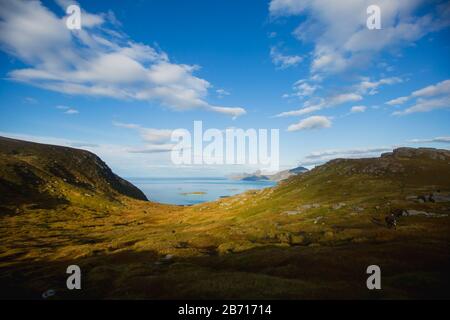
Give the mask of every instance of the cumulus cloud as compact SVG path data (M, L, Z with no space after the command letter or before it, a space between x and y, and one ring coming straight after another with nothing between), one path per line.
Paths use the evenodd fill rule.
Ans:
M433 85L431 85L418 90L412 92L410 96L402 97L388 101L387 104L393 105L397 105L411 100L415 100L412 105L403 110L393 112L393 115L405 115L418 112L428 112L437 109L446 109L450 108L450 80L445 80Z
M352 113L361 113L366 111L367 107L365 106L353 106L350 111Z
M290 131L308 130L313 129L327 128L331 127L331 120L328 118L324 116L313 116L300 120L297 124L293 124L289 126L287 130Z
M58 16L39 1L17 1L7 0L2 2L2 9L0 13L0 48L27 65L27 67L13 70L7 74L9 79L30 84L45 89L73 95L82 95L106 97L129 100L156 101L165 106L177 110L201 109L230 114L234 117L244 114L243 108L236 108L235 112L231 112L233 107L217 107L209 104L206 100L208 90L211 86L209 82L193 75L200 67L193 65L172 63L167 54L155 47L132 41L115 28L119 23L112 12L97 14L82 12L82 30L69 30L65 25L64 17ZM63 7L74 1L59 0L59 4ZM222 108L227 108L225 113Z
M271 47L270 54L270 56L274 65L278 67L280 69L284 69L298 65L303 59L301 56L295 55L286 55L280 52L278 48L276 47Z
M300 16L304 17L301 24L294 30L294 35L301 41L305 43L312 43L314 47L312 54L311 69L312 73L337 73L352 67L367 64L376 53L386 49L398 48L417 41L425 35L448 26L450 22L449 16L450 12L448 2L443 0L436 2L431 12L420 14L418 8L427 0L400 0L396 1L386 0L380 0L375 3L381 8L382 22L382 30L369 30L366 26L367 15L366 10L368 6L374 4L372 0L352 0L344 1L322 0L271 0L269 7L271 17L275 19L282 16Z

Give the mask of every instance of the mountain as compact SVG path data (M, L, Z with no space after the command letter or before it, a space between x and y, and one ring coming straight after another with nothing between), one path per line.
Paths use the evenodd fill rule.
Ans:
M91 202L100 197L110 200L116 200L121 196L125 196L140 200L147 200L146 196L135 186L113 173L109 167L96 155L88 151L65 147L35 143L0 137L0 202L2 206L7 207L13 206L18 204L51 207L61 204L67 204L71 202L79 202L84 198L90 198Z
M52 292L50 299L91 299L95 298L158 299L450 299L448 272L450 268L449 236L450 232L450 156L449 150L400 148L376 158L358 159L335 159L311 170L282 180L274 187L250 191L215 201L187 207L136 200L111 187L118 178L110 174L103 162L89 152L73 149L2 139L1 146L0 271L0 297L41 299ZM74 263L82 269L82 290L66 290L65 269ZM367 268L370 264L381 267L382 290L367 290ZM62 169L51 169L54 159ZM62 201L45 202L46 197Z
M300 166L292 169L281 171L277 173L270 176L270 180L275 181L279 181L284 180L292 176L304 173L308 171L308 169L304 167Z
M298 167L278 172L274 174L264 174L259 170L253 173L248 174L248 173L230 175L229 178L233 180L252 181L274 181L278 182L279 181L284 180L294 175L303 173L308 171L308 169L300 166Z

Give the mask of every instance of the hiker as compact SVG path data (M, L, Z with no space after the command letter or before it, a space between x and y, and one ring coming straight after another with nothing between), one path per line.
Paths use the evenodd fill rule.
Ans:
M390 228L396 229L397 221L396 216L393 214L391 214L385 217L385 221L389 229Z

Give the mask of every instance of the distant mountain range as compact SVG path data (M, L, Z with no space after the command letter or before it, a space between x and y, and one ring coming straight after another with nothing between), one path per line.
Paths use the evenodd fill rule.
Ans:
M233 180L252 181L274 181L278 182L279 181L284 180L294 175L300 174L309 171L304 167L300 166L295 168L281 171L270 175L266 174L262 174L262 173L259 169L253 173L234 174L227 177Z

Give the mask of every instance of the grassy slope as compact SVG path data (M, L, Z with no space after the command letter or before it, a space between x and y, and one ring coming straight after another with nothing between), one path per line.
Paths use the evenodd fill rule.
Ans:
M53 208L62 205L72 203L86 203L92 205L107 205L104 203L115 203L118 196L125 195L138 199L146 200L145 195L136 187L114 174L106 164L95 155L87 151L64 147L40 144L0 137L0 205L3 211L10 211L19 212L25 210L31 205L35 207Z
M334 161L305 174L288 179L277 187L258 191L250 191L240 195L190 207L170 206L135 200L117 194L113 201L100 195L93 201L88 197L66 197L69 203L43 208L31 205L21 206L20 214L4 214L0 219L0 285L2 295L36 298L45 290L57 289L57 298L95 297L118 298L397 298L449 297L449 217L400 217L397 231L384 226L384 218L392 209L414 209L448 215L450 203L418 203L406 200L406 196L450 191L450 156L446 152L400 150L393 155L375 159L347 160ZM70 264L79 264L83 272L83 290L75 292L65 290L65 268ZM379 264L382 270L383 291L373 292L365 288L365 268L371 264ZM165 255L174 255L166 260Z

